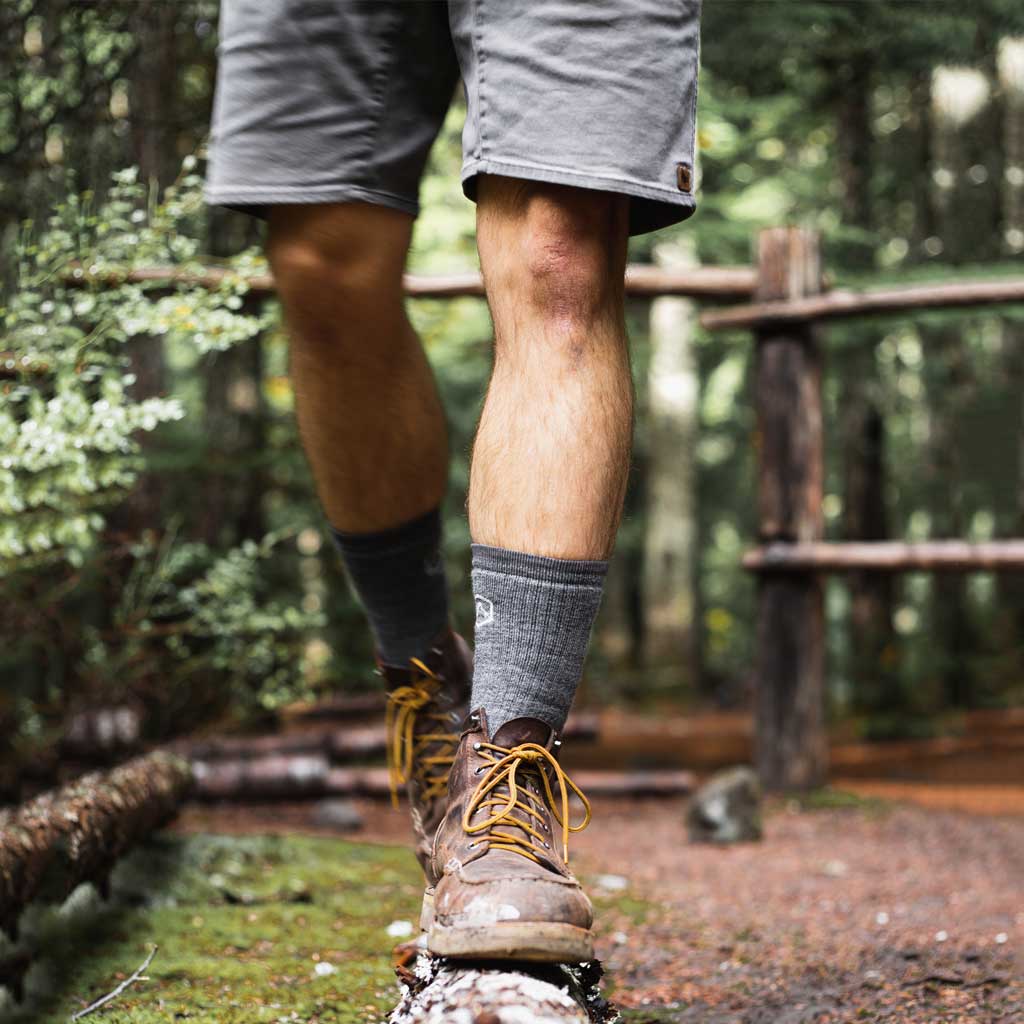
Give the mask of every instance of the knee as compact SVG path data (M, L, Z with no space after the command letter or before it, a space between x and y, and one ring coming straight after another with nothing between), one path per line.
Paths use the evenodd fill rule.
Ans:
M626 244L626 201L613 195L555 186L527 186L512 228L515 243L505 248L497 263L499 269L488 282L489 291L507 291L519 309L526 308L552 326L573 330L590 326L595 320L620 311Z
M390 308L402 310L402 277L409 235L404 216L397 222L352 203L334 207L284 208L272 212L266 250L284 310L293 327L295 340L312 340L324 333L336 338L339 326L380 315Z

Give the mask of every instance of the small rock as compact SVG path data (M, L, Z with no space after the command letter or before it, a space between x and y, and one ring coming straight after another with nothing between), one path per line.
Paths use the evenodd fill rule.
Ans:
M413 930L413 926L411 922L407 920L395 920L388 925L386 931L388 935L393 938L399 938L406 937L412 934Z
M353 831L362 828L364 824L363 816L351 801L343 799L325 799L318 802L313 809L312 821L317 827L329 828L339 831Z
M1000 945L1004 944L1008 942L1008 934L1004 932L1000 932L995 937L995 943Z
M946 941L949 937L948 932L944 930L939 930L941 931L936 932L934 936L935 941L941 943Z
M314 970L315 975L322 977L328 976L336 973L337 969L333 964L324 961L316 963Z
M756 775L750 768L743 766L718 773L696 791L690 802L687 813L687 825L691 841L724 844L761 839L763 833L760 814L761 788Z
M628 880L623 876L612 874L603 874L596 877L595 882L596 886L606 891L613 892L624 891L628 886Z

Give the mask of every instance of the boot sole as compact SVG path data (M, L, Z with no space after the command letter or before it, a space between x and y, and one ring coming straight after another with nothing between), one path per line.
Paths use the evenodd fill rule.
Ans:
M457 959L488 959L567 963L577 963L592 960L594 955L593 938L590 930L562 923L504 922L483 926L444 926L435 920L427 936L427 949L431 954Z
M428 886L424 891L419 924L421 933L429 932L433 925L434 917L434 887Z

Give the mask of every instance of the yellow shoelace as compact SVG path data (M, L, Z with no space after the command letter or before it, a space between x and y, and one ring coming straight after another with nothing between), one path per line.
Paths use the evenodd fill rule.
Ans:
M543 834L528 820L515 816L514 810L542 824L545 817L536 809L546 804L562 829L563 857L567 864L569 834L584 830L591 820L591 805L580 789L568 776L555 757L544 747L535 743L523 743L511 748L505 748L486 742L480 744L478 750L488 761L488 771L475 790L467 804L463 818L463 829L470 834L488 833L489 848L509 850L540 863L549 846ZM543 781L544 797L540 797L524 787L517 776L523 764ZM569 791L578 797L584 806L585 816L580 824L570 825ZM470 820L477 811L485 808L498 808L488 817L474 825ZM516 827L527 835L519 836L492 830L503 825ZM558 785L558 801L545 766L550 766ZM494 790L501 785L507 786L509 796L494 795Z
M419 718L426 718L442 724L449 724L449 715L441 710L422 710L435 700L443 681L420 659L412 659L410 664L423 676L389 693L386 711L387 763L393 807L398 807L398 789L416 774L423 787L421 795L426 801L446 796L449 775L459 737L457 733L446 731L415 733ZM447 749L444 753L424 754L424 748L436 743L444 743Z

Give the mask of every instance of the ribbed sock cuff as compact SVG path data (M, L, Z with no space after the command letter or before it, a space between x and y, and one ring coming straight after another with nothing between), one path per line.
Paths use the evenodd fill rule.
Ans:
M580 678L593 623L600 605L607 568L607 562L548 558L482 545L473 545L473 583L476 606L476 640L472 706L485 708L492 732L516 717L535 717L558 731L564 724Z
M365 611L375 638L378 657L387 665L405 668L410 658L423 656L448 622L448 592L441 546L442 524L440 509L435 509L423 516L394 528L369 534L357 534L331 530L352 587Z

